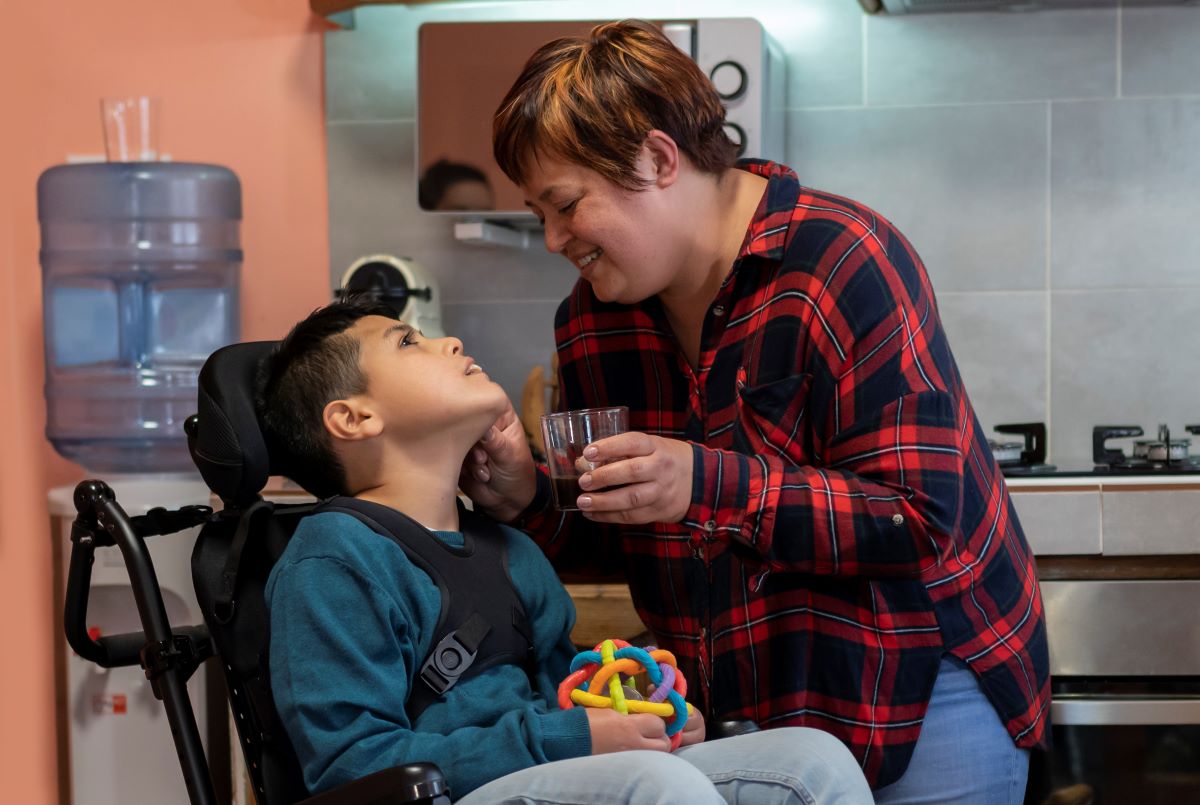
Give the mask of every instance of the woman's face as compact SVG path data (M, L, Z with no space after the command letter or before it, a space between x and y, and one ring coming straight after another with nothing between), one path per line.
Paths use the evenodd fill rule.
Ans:
M644 150L638 173L652 182L643 190L628 191L589 168L544 155L531 159L529 172L522 186L526 204L545 225L545 241L548 252L559 253L571 261L602 302L638 303L666 289L678 271L678 259L673 257L673 230L680 225L671 212L666 186L658 179L653 155Z

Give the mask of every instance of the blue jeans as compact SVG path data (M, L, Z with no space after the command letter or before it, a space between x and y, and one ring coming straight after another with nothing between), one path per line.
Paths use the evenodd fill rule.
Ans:
M872 802L870 790L853 756L842 743L825 732L803 728L780 728L693 745L674 752L628 751L558 761L514 772L483 786L457 801L463 805L491 805L495 803L558 805L565 803L595 803L603 805L720 805L724 803L772 803L868 805Z
M1018 805L1023 801L1028 771L1029 752L1015 745L991 703L980 687L974 673L956 660L943 658L913 756L907 769L898 781L875 791L876 802L882 805L929 805L935 803L969 803L973 805Z

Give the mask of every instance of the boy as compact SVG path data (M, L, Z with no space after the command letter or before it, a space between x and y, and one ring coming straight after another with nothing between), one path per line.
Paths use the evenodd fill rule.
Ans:
M868 788L847 749L823 732L793 729L768 731L702 745L705 725L697 712L688 722L680 750L671 754L662 718L593 709L558 710L555 693L574 653L569 637L574 618L572 603L540 551L521 532L492 525L492 534L507 552L507 561L475 573L482 589L506 569L519 600L529 654L494 657L437 696L427 692L424 672L443 603L439 586L398 544L347 513L347 508L370 511L378 520L405 515L426 529L442 550L459 557L493 548L484 532L461 532L456 485L466 453L511 406L505 394L463 351L456 338L426 339L378 304L353 299L321 308L295 327L265 364L259 413L272 451L294 469L293 479L332 505L304 519L268 579L266 595L271 617L270 669L275 703L302 766L306 785L314 793L407 761L430 760L438 764L461 802L588 802L601 795L607 801L656 803L870 801Z

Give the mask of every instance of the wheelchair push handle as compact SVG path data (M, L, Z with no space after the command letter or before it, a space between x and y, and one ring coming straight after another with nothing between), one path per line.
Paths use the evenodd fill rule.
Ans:
M143 537L174 532L197 525L212 515L209 507L191 506L175 511L153 510L146 515L130 518L116 500L113 490L102 480L85 480L77 485L74 494L77 516L72 525L72 550L68 572L64 613L64 628L69 645L80 656L104 668L143 664L152 680L154 668L166 661L190 661L193 667L212 654L208 629L202 625L171 629L158 583ZM126 565L144 632L94 637L87 627L87 611L95 549L115 545L119 547Z
M73 649L82 656L105 667L135 664L142 646L134 634L100 638L104 643L92 639L86 628L87 606L95 549L115 544L119 547L125 562L141 620L146 632L142 640L167 641L171 639L170 625L159 589L155 572L144 542L135 533L128 516L117 502L111 488L101 480L86 480L77 485L74 496L77 516L72 525L72 554L69 568L65 612L67 638Z

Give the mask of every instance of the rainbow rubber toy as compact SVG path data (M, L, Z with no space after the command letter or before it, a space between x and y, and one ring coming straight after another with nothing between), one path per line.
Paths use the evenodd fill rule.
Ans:
M563 710L577 705L600 708L610 708L622 713L651 713L669 721L666 731L671 740L671 750L677 749L682 737L682 732L692 708L684 699L687 691L686 679L677 670L675 657L671 652L651 647L644 649L632 646L623 640L605 640L590 651L580 652L572 661L569 674L558 687L558 703ZM656 691L646 700L632 688L623 686L620 677L623 673L629 678L645 672ZM608 696L601 695L607 686Z

